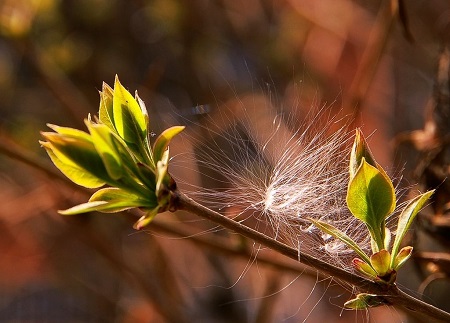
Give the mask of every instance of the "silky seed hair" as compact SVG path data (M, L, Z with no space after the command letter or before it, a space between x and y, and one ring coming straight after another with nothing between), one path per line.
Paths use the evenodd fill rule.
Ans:
M251 95L232 100L217 108L215 113L207 114L201 123L188 123L188 139L182 144L191 143L192 157L187 153L178 154L171 162L171 167L188 170L194 165L203 182L197 186L180 178L176 179L189 196L229 217L242 221L273 237L298 249L300 258L304 252L347 270L352 270L351 260L356 255L341 242L315 228L310 222L309 218L329 222L352 238L366 250L370 250L370 241L365 226L348 212L345 200L348 181L348 161L353 135L343 120L330 116L331 107L314 108L299 122L293 118L278 112L267 97L262 95Z

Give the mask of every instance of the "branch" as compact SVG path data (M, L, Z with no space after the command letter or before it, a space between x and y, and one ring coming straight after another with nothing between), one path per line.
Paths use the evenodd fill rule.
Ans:
M297 250L244 225L207 208L178 191L176 191L177 208L210 220L230 230L242 235L255 241L298 262L302 263L319 271L324 274L330 275L337 280L348 283L354 286L362 292L384 296L386 303L401 307L414 315L421 316L427 319L432 319L445 322L450 322L450 314L429 304L421 301L405 293L394 286L388 288L324 262L307 254L302 254L300 262L300 256ZM83 189L69 181L59 173L49 168L47 163L42 162L40 158L33 154L27 152L18 145L11 145L12 141L8 140L9 146L4 140L6 136L2 136L2 141L0 141L0 152L10 157L25 163L49 175L53 178L57 178L68 184L71 184L79 189Z
M415 298L398 289L395 285L381 285L346 271L307 254L301 253L301 259L297 250L238 222L224 216L196 202L187 196L177 190L176 195L179 210L184 210L217 223L228 229L253 240L286 256L316 269L325 274L330 275L343 282L349 283L354 286L361 292L383 296L387 304L399 306L414 315L421 316L428 319L432 319L444 322L450 322L450 314L429 304Z
M193 242L197 244L222 253L245 259L254 258L261 264L267 265L273 268L287 272L291 272L295 274L307 274L316 277L316 273L298 263L289 263L285 261L281 261L269 255L256 254L249 249L230 245L227 241L218 237L212 239L203 235L197 235L197 232L182 224L175 226L167 224L157 218L152 224L151 228L159 232L164 232L171 235L181 237L187 237ZM80 186L72 182L48 162L37 155L25 149L3 134L0 133L0 153L10 158L21 162L47 175L53 180L57 180L71 188L85 194L89 197L93 192ZM136 209L135 212L127 213L132 216L132 221L135 222L141 215Z

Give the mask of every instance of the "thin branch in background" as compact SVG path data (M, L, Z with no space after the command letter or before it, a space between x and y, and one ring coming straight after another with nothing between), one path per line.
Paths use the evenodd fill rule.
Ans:
M121 256L106 244L98 236L98 232L94 232L87 226L82 226L76 221L71 221L70 227L61 225L55 230L62 241L56 241L55 244L61 247L65 241L71 241L70 237L78 239L86 243L107 260L113 269L132 285L142 292L155 306L156 311L171 322L183 322L183 316L172 307L168 308L164 299L155 295L155 290L154 286L149 286L143 276L123 260ZM57 170L44 160L28 150L23 148L5 135L6 134L2 134L0 142L0 153L13 159L24 163L36 170L49 176L52 181L57 180L77 191L79 191L86 195L90 195L89 190L77 185L70 181ZM92 288L89 284L81 284L103 299L112 302L112 301L105 298L106 296ZM157 241L152 241L149 245L153 248L158 248ZM159 251L159 264L164 263L164 259ZM53 259L57 265L59 259ZM177 289L171 288L173 294ZM162 275L159 281L162 282ZM149 277L147 272L145 277ZM79 283L84 283L80 279ZM149 239L154 240L150 236ZM54 255L53 251L50 255Z
M353 116L352 120L357 120L360 116L360 110L377 69L379 62L389 40L394 25L397 20L398 8L398 0L391 0L382 2L366 46L351 84L346 98L344 98L344 105L348 111L353 111Z
M42 83L46 86L65 109L71 120L81 127L84 126L83 120L90 111L91 104L86 97L80 90L67 76L56 63L51 60L50 55L29 39L19 42L14 42L14 47L17 53L25 58L26 60L35 71Z
M175 307L168 308L163 298L159 296L154 287L149 284L146 278L150 276L151 268L149 268L149 272L145 273L145 276L127 263L125 259L113 248L112 248L100 238L98 232L94 232L89 226L83 225L76 221L70 221L70 225L64 225L58 224L58 238L53 242L60 247L65 245L68 241L75 240L79 240L87 244L96 252L108 262L110 268L114 270L123 280L141 292L147 299L151 301L155 309L159 314L170 322L184 322L182 319L183 317ZM108 295L98 292L87 281L86 284L81 276L78 280L84 286L104 298ZM54 261L56 267L61 260L58 253L52 252L50 259ZM150 245L152 249L158 244L155 240ZM65 275L64 269L60 275ZM69 277L70 281L74 277Z
M329 264L306 254L299 254L297 250L240 223L226 217L201 205L179 192L176 195L179 210L184 210L212 221L232 231L236 232L296 261L300 261L308 266L313 268L342 282L348 283L356 287L359 291L383 296L387 303L395 306L399 306L416 315L427 317L431 317L437 320L446 321L450 321L450 314L431 305L423 302L401 291L394 285L388 288ZM30 165L35 165L42 170L46 168L37 158L17 151L11 153L7 147L3 146L2 151L6 152L13 158L18 157L23 161Z
M151 229L159 232L163 232L178 237L185 238L200 246L229 255L246 259L255 258L258 263L270 266L276 269L286 271L295 274L304 274L316 276L316 272L312 271L308 268L297 262L288 262L279 260L271 256L267 256L260 253L256 254L248 248L243 248L241 244L237 245L230 244L230 240L219 237L213 239L194 230L188 226L180 223L175 226L167 223L161 218L157 218L152 224ZM57 180L71 188L83 193L87 196L90 196L92 192L80 186L75 184L42 158L22 147L3 134L0 138L0 153L13 159L22 162L31 167L49 176L51 180ZM126 213L130 218L130 224L141 216L136 210L131 212Z
M428 252L424 251L422 252L417 252L414 256L415 259L420 262L431 262L442 269L447 272L450 272L450 256L448 253L440 252Z
M45 174L53 180L58 180L73 188L87 192L87 190L79 186L72 182L68 181L66 177L60 172L56 169L50 165L50 163L28 150L22 147L4 133L0 133L0 153L14 160L17 160Z
M187 96L192 96L188 99L191 99L201 97L200 82L202 85L214 83L203 74L203 58L209 58L204 60L210 62L215 69L217 65L214 63L218 61L225 66L223 70L226 71L225 76L227 76L227 72L234 71L233 64L226 65L223 63L228 60L232 63L237 63L235 62L243 56L238 57L241 45L243 47L242 51L248 53L247 40L253 50L256 54L256 58L247 56L250 68L248 68L249 72L259 77L258 70L252 68L252 64L256 65L255 61L261 62L264 67L268 66L272 66L270 62L268 64L264 56L277 57L280 62L282 61L288 66L292 64L292 60L287 59L283 59L283 55L277 56L269 50L262 51L257 48L257 43L264 43L265 48L269 47L266 42L267 38L262 38L265 36L258 37L259 32L262 26L268 25L271 31L270 35L275 35L275 38L281 39L280 43L283 45L277 54L290 53L298 53L291 48L299 48L305 39L299 39L303 36L301 33L308 30L311 26L318 27L335 36L333 28L325 28L332 25L332 19L327 19L327 15L322 15L319 6L306 5L306 7L312 8L315 13L314 18L309 20L306 18L307 23L305 28L290 28L295 29L296 35L287 35L287 38L295 36L296 40L290 39L292 45L284 41L284 35L283 31L280 38L277 30L281 31L285 29L278 27L284 24L289 27L295 18L289 15L290 20L283 16L287 10L284 7L284 3L280 6L281 10L272 5L262 1L262 6L265 6L267 10L266 15L269 19L264 20L264 15L261 15L258 10L253 10L250 18L239 14L240 6L231 5L233 2L221 2L215 15L204 15L205 9L209 8L202 2L196 3L192 5L195 9L184 7L180 4L175 4L172 9L178 9L185 14L184 19L166 19L163 25L170 23L170 28L167 28L167 32L162 38L155 42L154 38L150 43L148 38L144 39L143 35L138 33L141 29L148 34L149 27L159 26L160 21L156 19L152 20L154 17L148 16L150 10L145 10L145 14L142 13L140 6L134 7L128 11L120 10L127 8L127 5L117 6L108 12L107 10L98 10L102 13L101 20L96 20L88 15L83 14L83 6L67 7L71 9L60 10L58 6L53 9L54 12L43 10L38 12L45 14L42 25L38 16L35 24L37 28L32 28L27 25L28 30L10 43L20 44L17 50L25 50L17 56L24 57L28 61L25 67L25 73L21 70L13 70L12 74L18 75L18 80L17 84L20 88L24 84L20 83L25 80L25 90L36 90L36 88L31 88L30 84L28 67L32 67L33 71L31 76L40 83L45 84L48 88L67 111L67 115L73 116L73 122L80 123L90 109L86 98L80 90L82 89L81 85L91 81L86 79L94 77L99 78L104 76L97 75L105 72L96 70L94 58L100 58L102 62L106 62L109 69L113 64L115 69L118 67L129 71L139 78L143 70L145 71L148 58L153 59L159 55L165 58L162 60L169 68L159 75L152 84L162 84L165 92L176 97L179 90L189 92ZM411 34L409 30L408 21L405 11L405 1L401 0L391 0L393 1L382 2L378 12L378 16L372 26L372 33L369 41L366 45L363 55L362 60L356 63L358 70L351 89L349 99L351 107L344 107L353 110L355 104L357 109L371 101L367 93L371 85L373 78L378 69L380 56L384 54L386 45L396 34L391 32L394 20L399 19L403 26L405 37L408 38ZM305 266L298 262L299 260L304 261L309 259L302 254L300 256L297 249L295 255L287 259L275 257L269 257L277 253L276 249L282 247L278 245L273 245L274 250L268 251L269 255L268 257L265 249L263 253L257 252L251 248L249 244L239 245L241 244L234 244L236 235L229 235L225 237L222 236L216 239L215 235L202 234L202 229L193 225L185 225L185 223L178 223L172 226L165 220L164 216L158 216L155 222L152 223L151 230L164 233L173 236L188 238L182 240L190 241L202 247L202 251L207 248L225 254L232 255L237 258L240 257L254 260L256 262L266 264L280 270L293 272L293 274L310 273L314 273L315 269L305 270ZM66 35L74 34L85 40L94 53L99 53L102 48L109 49L108 42L112 34L111 49L113 56L106 55L107 49L100 55L92 55L93 60L86 64L80 64L79 69L68 69L67 71L59 70L57 61L46 61L48 58L51 60L59 56L52 56L52 45L62 40L66 39ZM0 144L0 152L17 160L20 160L35 168L39 169L47 175L52 180L61 180L72 188L76 188L76 190L87 194L89 191L75 185L71 182L66 180L59 172L41 159L29 154L25 149L22 151L16 147L14 143L6 141ZM366 3L358 5L357 2L343 1L342 5L347 7L346 13L357 16L356 11L360 10L365 12L369 12L366 7L372 8L376 5ZM402 301L409 306L415 305L414 300L410 300L399 291L396 297L393 290L391 296L391 291L384 291L387 295L385 300L391 300L391 303L397 304L395 297L400 298L399 305ZM236 34L224 39L218 37L224 34L224 28L219 26L223 23L217 23L219 19L223 19L229 23L233 23L233 28L236 28ZM244 226L240 227L241 223L234 222L226 225L232 230L241 230L243 235L253 235L252 231L245 230ZM222 50L226 48L217 44L226 43L226 39L234 38L232 51L233 56L229 55ZM446 265L444 256L438 260L422 255L424 260L428 263L440 264L444 268ZM346 42L351 34L344 28L340 29L338 28L341 33L338 37L341 41ZM126 52L131 52L132 62L127 65L121 65L125 62ZM129 219L133 221L139 216L138 212L126 212ZM354 275L349 277L353 277L357 286L359 282L366 284L363 279ZM357 49L364 45L365 41L361 41L362 38L353 44ZM176 256L175 251L172 255L169 249L166 253L162 253L161 257L172 257ZM213 30L208 30L207 20L215 22L215 26ZM111 265L122 273L121 261ZM100 254L105 252L112 257L108 252L103 246L95 250ZM172 279L173 275L168 276L164 275L162 285L166 283L172 283L166 279ZM287 80L280 77L279 79L275 78L275 82L282 84L291 80ZM149 275L153 275L163 268L159 267L154 270L150 267ZM117 16L114 13L114 9L121 17L120 21L116 19L117 23L110 24ZM339 49L337 55L332 57L329 55L326 60L331 62L335 58L339 59ZM370 290L371 283L360 287L361 290ZM130 24L127 13L133 13L133 19ZM27 212L28 208L21 209L20 203L15 203L20 207L13 210L20 210ZM196 34L195 29L201 30L201 34L208 35L206 37ZM104 42L96 41L101 39L97 36L100 32L103 39L108 40ZM116 44L119 44L128 50L122 52ZM52 19L62 22L57 25L51 23ZM185 214L181 211L178 215L182 221ZM412 17L411 22L416 23L418 15ZM296 61L303 56L294 55L291 54ZM358 35L367 36L367 32L357 32ZM71 80L79 79L80 83L75 85ZM175 88L167 85L167 83L177 83ZM20 202L26 201L27 196L21 196ZM228 81L231 83L238 82L239 76L233 80ZM447 220L442 217L432 217L436 220ZM323 79L327 79L331 75L322 74ZM152 237L158 243L162 241L157 237ZM211 85L213 91L219 92L215 86ZM45 189L48 187L47 182L41 186ZM27 113L32 111L29 107L25 107ZM6 175L8 180L16 180L10 176ZM215 220L219 222L227 222L221 219L217 218ZM200 64L195 65L191 63L199 60ZM85 241L90 244L96 244L88 239ZM11 2L11 9L14 1L8 1L8 8ZM290 1L300 7L303 6L294 1ZM355 31L354 25L350 26L345 25L346 28L350 27ZM17 106L24 108L22 103L18 102ZM220 52L221 57L211 54ZM15 101L11 107L11 111L14 111ZM158 257L159 248L153 256ZM151 293L151 284L146 287ZM177 52L172 52L171 47L176 48ZM53 187L58 187L60 183L54 183ZM209 45L210 39L213 40L213 46ZM18 93L21 101L23 92ZM263 304L261 304L261 313L264 312ZM329 5L323 5L332 8L332 0ZM437 227L439 223L433 222L434 227ZM165 319L172 317L169 312ZM419 65L410 64L415 67L424 63L421 61ZM182 68L178 69L176 64L182 65ZM448 119L444 119L444 124L448 124ZM199 54L196 54L193 49L199 50ZM249 20L251 24L247 25L245 20ZM120 59L115 60L110 57L116 58L120 55ZM170 39L176 34L175 41ZM35 199L39 192L32 195ZM348 84L344 84L344 89L348 88ZM81 107L86 110L85 112L79 110ZM327 268L322 268L323 271L327 273ZM137 22L138 18L143 18L142 21ZM93 230L88 234L96 234ZM129 260L134 257L132 252ZM328 42L323 42L322 44L326 46ZM49 195L48 200L54 200ZM442 205L437 202L432 205ZM270 291L270 281L267 287ZM171 307L166 305L164 310ZM39 193L45 195L44 190ZM253 239L260 239L256 235ZM159 303L164 300L158 298ZM358 22L358 19L354 19L353 22ZM8 38L5 43L8 47ZM167 81L166 74L170 76ZM429 168L430 172L436 170ZM337 282L346 280L342 278ZM54 33L59 33L55 38ZM342 284L347 286L347 281ZM259 1L255 1L259 7ZM395 42L396 45L403 42ZM204 224L209 221L201 221ZM88 230L92 229L88 224ZM263 243L271 243L268 240ZM194 22L193 27L191 26L191 22ZM180 54L183 59L179 60ZM33 212L34 216L39 213ZM77 15L84 18L79 19ZM443 225L439 227L446 229ZM240 18L239 16L245 17L245 19ZM226 9L222 11L222 6ZM275 49L280 49L277 45ZM387 89L387 85L382 88ZM206 216L206 218L211 218L211 216ZM324 47L319 46L320 50ZM151 90L155 89L152 85ZM271 304L275 301L270 300ZM125 35L127 39L122 38ZM13 48L12 53L15 55ZM248 28L249 26L256 28ZM51 41L52 35L54 39ZM14 48L14 44L10 47ZM212 225L216 228L216 224ZM138 250L135 254L139 254ZM169 18L174 18L170 15ZM367 19L367 20L372 21L372 19ZM31 86L36 86L36 83ZM330 275L329 273L323 276ZM240 34L243 30L245 32ZM120 53L118 56L116 52ZM171 70L175 71L174 74ZM177 44L177 46L172 45Z
M413 43L414 41L414 37L410 29L409 19L408 14L406 7L406 3L405 0L398 0L398 12L400 21L403 27L403 32L405 37L409 42Z

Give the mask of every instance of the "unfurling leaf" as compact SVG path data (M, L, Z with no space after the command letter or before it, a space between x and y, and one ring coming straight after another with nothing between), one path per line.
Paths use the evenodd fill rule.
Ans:
M410 257L412 253L413 249L413 247L411 246L406 246L400 250L395 258L394 260L393 258L393 263L391 267L395 270L398 270Z
M147 121L142 112L141 108L136 100L121 84L117 76L116 76L113 95L113 119L115 127L120 137L129 143L142 144L147 136Z
M137 91L135 91L135 98L138 103L140 108L141 108L141 112L144 118L146 126L146 128L148 128L149 120L148 112L145 105L144 101L140 98Z
M149 224L154 218L157 215L159 208L157 207L149 211L136 222L133 227L137 230L141 230L141 229Z
M399 217L397 228L397 233L393 244L392 251L392 262L396 261L395 260L402 241L407 231L411 225L415 217L425 204L434 192L434 190L431 190L414 198L410 201L408 203L401 213Z
M102 91L100 93L100 97L99 118L100 122L104 124L110 128L113 132L118 133L114 125L113 108L113 96L114 92L112 88L108 84L104 82L102 87Z
M55 165L71 180L77 184L90 188L98 188L104 185L111 186L100 190L93 194L88 202L59 212L63 214L75 214L96 211L109 213L122 211L132 208L139 208L147 213L136 223L135 227L140 229L149 223L157 213L176 209L174 201L176 187L175 182L168 173L169 153L169 142L185 127L177 126L167 129L157 138L152 151L148 134L149 117L144 103L136 92L135 98L124 88L116 75L114 89L104 83L100 92L99 117L91 119L89 115L85 123L90 133L71 128L48 125L55 132L43 132L42 135L46 141L40 141ZM154 159L153 152L157 155Z
M391 231L389 228L385 227L385 228L384 245L386 249L390 249L389 248L391 241L392 236Z
M367 163L375 167L378 166L372 153L360 129L356 129L355 139L352 148L351 152L349 165L350 179L352 179L355 175L362 162L363 157Z
M93 143L89 134L73 129L75 131L67 131L71 128L56 127L52 126L60 133L47 132L43 132L42 136L48 141L40 143L48 152L51 151L56 162L55 165L65 174L71 174L70 179L74 179L81 185L85 186L79 178L73 178L73 170L76 168L81 169L81 173L86 173L94 177L98 178L98 183L111 183L112 180L107 171L104 164Z
M86 124L90 132L94 146L102 159L107 171L109 175L112 179L117 180L122 177L124 171L124 167L122 163L121 157L117 148L118 140L114 136L109 127L103 124L95 124L89 120L86 120Z
M169 148L167 147L165 151L161 157L161 160L158 160L156 170L156 188L155 193L157 197L160 197L163 182L166 177L167 172L168 168L169 154Z
M160 160L161 160L163 155L174 136L175 136L182 131L185 127L183 126L173 126L163 131L158 137L155 142L153 146L153 157L156 163Z
M371 165L362 157L361 164L355 175L350 181L347 193L347 205L352 214L357 218L366 224L372 237L376 244L378 250L374 250L375 252L385 248L384 244L385 226L384 227L385 219L394 211L396 203L394 187L390 179L377 168Z
M364 309L368 308L375 307L386 304L386 303L385 299L381 296L373 294L361 293L360 293L355 298L348 301L343 305L347 308L359 310L357 309Z
M60 211L58 212L65 215L71 215L97 211L107 213L114 213L137 207L148 207L146 208L155 207L155 203L151 203L151 200L148 200L118 188L104 188L94 193L89 200L89 202L78 205L66 210Z
M94 175L86 171L80 167L70 161L67 161L67 159L61 160L53 151L51 144L48 142L44 142L40 141L41 145L45 148L51 160L58 169L68 178L73 182L78 185L88 188L98 188L106 184L105 182Z
M357 270L365 275L374 279L378 276L377 275L376 271L372 268L371 264L364 261L358 258L354 258L352 262L353 265Z
M329 234L338 239L344 243L349 247L355 251L366 263L370 264L370 259L365 253L358 245L355 241L354 241L347 235L343 232L331 225L325 222L311 219L309 219L314 225L322 231Z
M378 276L384 276L389 272L390 268L391 257L390 253L387 250L383 249L378 252L374 253L370 258L370 263L371 261L372 268L374 268L377 273Z

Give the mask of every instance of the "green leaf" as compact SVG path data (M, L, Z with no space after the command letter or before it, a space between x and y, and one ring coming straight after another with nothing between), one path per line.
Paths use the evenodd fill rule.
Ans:
M362 162L355 175L350 181L347 193L347 205L352 214L357 218L366 224L373 239L376 243L379 250L384 249L385 221L386 217L394 211L396 202L394 188L390 179L386 176L377 168L371 165L362 156Z
M155 170L152 169L152 168L145 164L139 163L138 166L138 170L139 174L138 176L141 180L143 184L149 188L151 188L155 189L156 187L156 175Z
M389 249L390 244L392 235L390 230L388 229L390 228L385 227L385 232L384 245L387 250Z
M162 187L162 184L166 176L168 168L169 153L169 149L167 146L167 148L161 157L161 158L162 159L157 162L156 173L156 188L155 192L156 196L160 197L160 191Z
M87 172L83 169L79 167L75 164L71 162L67 163L64 162L56 156L51 147L50 143L40 141L41 145L46 149L46 151L54 164L63 174L73 182L78 185L88 188L97 188L105 185L105 182L101 180L95 176Z
M394 270L398 270L410 257L412 253L413 249L413 247L411 246L406 246L399 251L393 262L392 267Z
M358 258L354 258L352 261L353 266L360 272L373 279L375 279L377 276L377 272L372 268L371 264L364 261Z
M117 131L114 125L113 108L113 95L114 91L109 85L104 82L102 87L102 91L100 93L100 97L99 118L100 122L106 125L113 131L117 133Z
M141 229L149 224L154 218L158 213L159 207L157 207L149 211L136 222L133 227L137 230L141 230Z
M135 182L132 178L124 177L121 182L123 188L119 188L115 187L107 188L102 189L93 194L89 201L95 201L99 200L110 201L115 201L117 202L121 200L128 202L134 207L147 208L152 208L158 205L154 191L147 188Z
M372 267L376 271L378 276L383 276L387 274L390 269L391 257L390 253L385 249L383 249L371 255L370 260Z
M78 205L63 211L58 212L65 215L70 215L90 212L95 211L107 213L114 213L137 207L145 207L149 208L154 206L149 203L149 201L143 199L133 194L118 188L104 188L94 193L89 200L89 202Z
M174 126L165 130L159 135L154 144L153 149L153 157L156 164L162 157L169 144L173 137L182 131L185 127L183 126Z
M92 140L95 147L102 159L107 171L109 175L112 179L117 180L122 177L124 173L124 169L121 158L115 144L116 140L111 130L107 125L101 124L93 124L90 120L86 120L86 124L91 134Z
M86 213L90 212L97 211L106 205L109 202L103 201L97 201L95 202L89 202L77 205L68 209L64 210L58 210L58 213L65 215L72 215Z
M136 100L121 84L117 76L116 76L114 88L113 103L113 110L114 124L117 131L121 138L130 143L141 144L147 136L147 124L145 115L142 112L141 108Z
M51 150L59 160L61 165L65 164L72 167L80 168L96 177L102 182L111 183L111 179L107 172L102 160L96 149L89 135L80 137L74 136L70 136L62 134L49 132L43 132L42 135L49 143L45 146Z
M91 138L89 134L83 131L76 129L68 127L64 127L51 124L47 124L47 126L63 137L67 138L71 138L73 140L78 140L90 142ZM42 135L45 137L50 132L42 132Z
M138 103L140 108L141 108L142 115L144 116L145 123L146 125L146 129L148 129L149 119L148 112L145 105L144 101L140 98L137 91L135 91L135 98Z
M349 165L350 177L351 180L355 175L362 162L363 157L368 164L378 168L377 164L373 155L360 129L357 127L356 131L354 143L351 152Z
M408 203L401 213L399 217L396 236L393 244L392 251L392 263L396 257L402 241L413 221L418 213L422 208L434 192L434 190L431 190L416 197L409 201Z
M377 295L373 294L361 293L356 296L358 297L348 301L344 304L344 307L357 310L359 309L363 309L380 306L381 305L386 304L386 302L382 296Z
M123 201L128 202L134 207L154 207L156 202L152 199L145 199L141 197L126 190L113 187L109 187L111 188L106 188L99 190L93 194L89 200L90 202L99 201L104 201L108 202L117 201Z
M354 240L353 240L347 235L343 232L331 225L325 222L311 219L309 219L314 225L324 232L329 234L338 239L344 243L349 247L355 251L366 263L370 264L370 259Z

